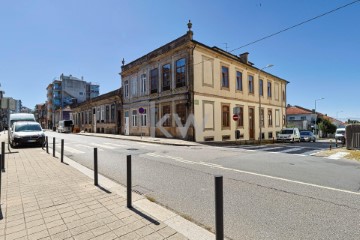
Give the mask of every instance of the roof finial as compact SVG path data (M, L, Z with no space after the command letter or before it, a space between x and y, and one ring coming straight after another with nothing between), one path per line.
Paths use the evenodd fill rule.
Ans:
M122 64L123 67L125 65L125 61L123 57Z
M187 25L189 30L190 31L191 31L192 25L191 21L190 19Z

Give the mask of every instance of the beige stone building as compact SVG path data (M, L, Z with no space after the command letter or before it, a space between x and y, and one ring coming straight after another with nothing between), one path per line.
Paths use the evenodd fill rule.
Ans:
M235 140L235 131L240 129L240 140L259 140L261 134L263 139L272 139L285 125L286 103L286 89L287 81L265 71L265 68L256 68L248 59L248 52L238 56L231 54L216 47L210 47L194 40L191 28L191 23L188 23L189 31L183 36L149 53L142 57L122 66L121 77L123 92L123 118L122 133L128 135L148 135L156 137L164 137L181 138L198 142L207 141L220 141ZM234 113L239 117L238 121L233 120Z
M122 106L121 97L121 89L117 89L81 103L76 105L77 106L72 106L72 112L70 117L73 121L74 125L74 132L79 132L79 131L99 133L120 134L121 118L121 110Z

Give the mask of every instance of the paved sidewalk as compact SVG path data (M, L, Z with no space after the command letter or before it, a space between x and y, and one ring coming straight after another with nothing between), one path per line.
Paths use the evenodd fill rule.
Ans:
M104 239L149 239L159 240L163 239L176 240L189 239L182 234L169 227L168 225L136 207L132 211L126 207L126 199L119 194L102 189L93 185L93 180L68 164L61 163L59 158L55 158L40 148L22 148L13 150L9 154L6 148L6 172L2 172L2 189L1 204L2 218L0 222L0 239L8 240L15 239ZM5 141L5 135L1 133L0 140Z

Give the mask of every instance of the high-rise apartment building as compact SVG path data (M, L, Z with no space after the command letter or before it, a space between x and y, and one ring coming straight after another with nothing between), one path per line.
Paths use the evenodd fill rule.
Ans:
M99 96L99 85L84 81L82 76L80 79L71 75L67 76L61 74L59 79L52 80L54 81L48 85L47 90L47 113L48 127L51 128L55 126L58 121L62 120L66 120L70 118L68 111L64 111L65 107L68 110L70 105L76 103L80 103L93 98Z

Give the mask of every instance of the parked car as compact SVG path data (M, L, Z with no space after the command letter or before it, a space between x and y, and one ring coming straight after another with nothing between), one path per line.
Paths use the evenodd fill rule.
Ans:
M338 142L339 141L343 142L345 139L345 128L337 128L335 134L335 138Z
M316 136L310 131L300 131L300 140L306 142L316 142Z
M44 144L45 140L45 136L44 132L39 123L35 122L31 122L19 121L20 122L15 122L12 126L12 128L10 134L10 144L13 148L18 146L25 145L36 145L41 146Z
M60 133L71 133L72 131L73 125L74 125L72 120L60 120L58 126L57 131Z
M35 118L34 114L26 113L12 113L14 114L10 114L8 125L8 139L10 142L10 134L12 129L11 129L14 123L20 121L29 121L34 122L36 121Z
M300 132L298 128L285 128L281 130L281 131L277 136L277 141L279 141L300 142Z

